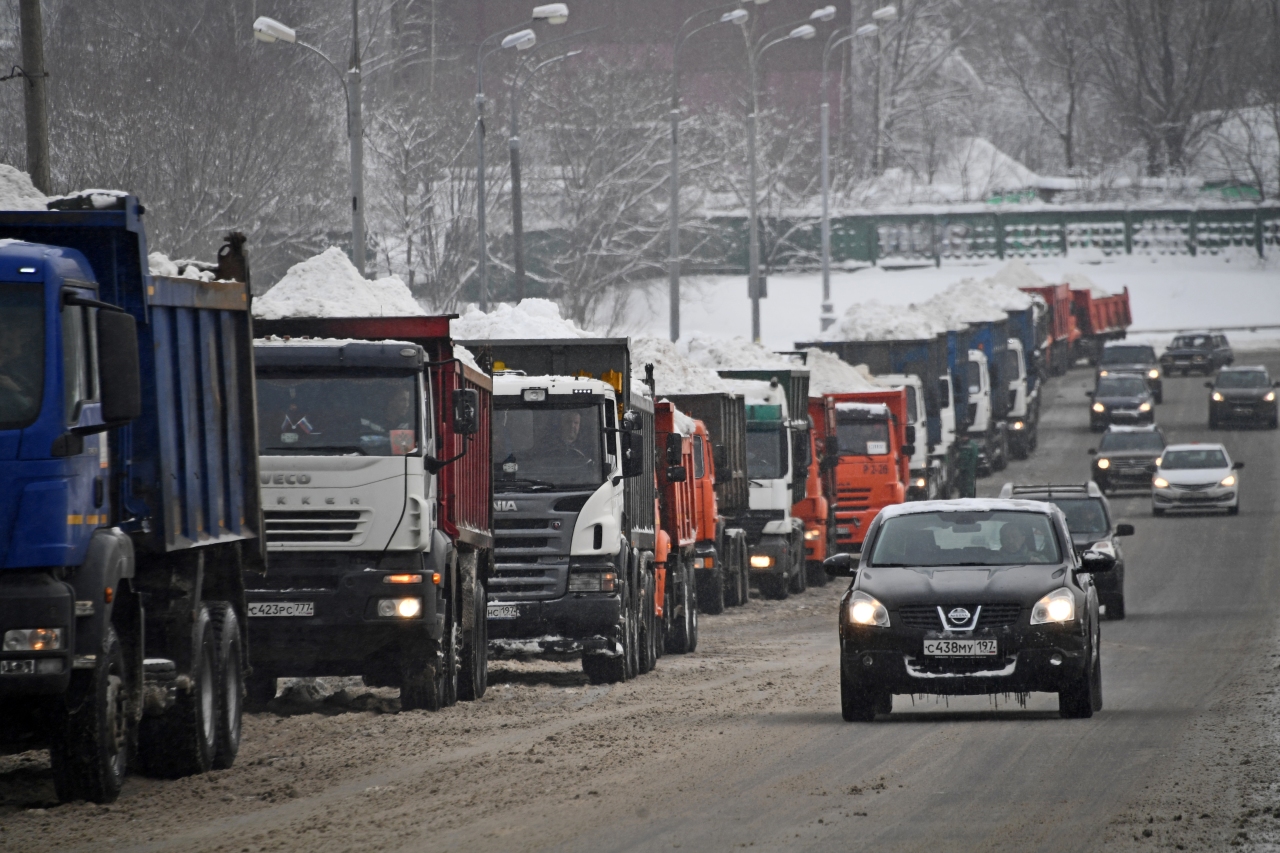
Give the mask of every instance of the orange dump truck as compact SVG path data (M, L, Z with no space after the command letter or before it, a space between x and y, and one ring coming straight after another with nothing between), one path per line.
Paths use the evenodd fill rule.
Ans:
M694 475L696 466L694 446L698 422L681 413L671 401L661 400L655 404L655 444L660 540L656 567L655 606L660 627L658 637L667 652L679 654L695 651L698 635L698 615L695 564L698 529L696 518L698 506Z
M837 462L834 469L836 542L837 550L848 552L860 550L868 525L884 506L903 503L910 474L910 460L914 450L914 427L907 427L907 389L897 388L880 391L832 394L824 395L834 404Z
M822 567L823 560L836 552L834 513L836 490L835 468L837 458L835 441L836 437L835 401L828 396L809 397L809 418L811 423L809 433L810 449L805 486L805 497L793 505L792 514L804 523L804 544L807 578L808 584L820 586L827 584L827 577Z

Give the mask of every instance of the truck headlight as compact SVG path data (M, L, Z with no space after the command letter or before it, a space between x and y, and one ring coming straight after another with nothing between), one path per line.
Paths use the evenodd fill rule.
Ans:
M1158 379L1160 374L1158 369L1152 369L1148 371L1148 378L1153 379Z
M818 539L821 535L821 530L817 528L806 529L804 536L806 541L812 541Z
M1105 377L1109 375L1109 371L1105 370L1100 370L1098 375L1101 377Z
M1109 468L1111 464L1109 459L1105 458L1101 458L1097 460L1096 465L1100 470L1105 470Z
M1070 590L1064 587L1056 590L1045 596L1036 603L1032 610L1030 620L1030 625L1054 623L1059 624L1071 621L1075 618L1075 600Z
M614 592L617 588L617 573L610 571L586 571L571 573L569 581L569 592Z
M418 618L422 611L422 598L413 597L412 598L382 599L378 601L377 610L378 616L384 618L392 618L397 617L405 619L411 619Z
M867 626L890 627L890 620L888 612L884 605L872 596L860 591L855 591L847 605L847 613L849 621L853 624Z
M749 563L752 569L764 569L771 568L774 564L774 557L763 554L750 555Z
M1093 412L1098 413L1104 413L1106 409L1105 405L1096 401L1091 407Z
M1211 396L1211 399L1215 402L1224 402L1224 397L1220 392L1214 391Z
M926 488L927 484L927 479L922 477L918 478L914 481L914 485L918 488Z
M1020 420L1013 422L1012 427L1013 430L1017 431L1024 430L1025 426L1024 422Z
M32 651L51 651L63 649L64 636L62 628L31 628L5 631L3 642L3 650L7 652Z
M1164 478L1156 476L1153 480L1153 485L1155 488L1162 489L1169 487L1169 482Z

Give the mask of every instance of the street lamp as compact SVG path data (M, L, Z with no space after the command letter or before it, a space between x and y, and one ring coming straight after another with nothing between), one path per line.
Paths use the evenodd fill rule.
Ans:
M897 10L895 6L889 5L875 10L872 14L873 20L881 26L877 29L876 93L875 104L875 125L876 135L874 159L874 170L877 175L883 173L885 140L884 127L885 123L884 104L883 66L884 52L884 33L883 26L897 19Z
M763 54L772 47L790 40L808 40L816 36L816 28L807 21L823 22L832 20L836 13L835 6L827 6L816 10L806 20L791 23L768 31L752 45L748 44L748 56L751 102L751 112L748 118L748 179L749 253L748 290L752 305L752 341L759 342L761 336L760 321L760 300L766 296L765 284L759 273L759 247L756 148L758 101L757 69ZM788 30L784 35L773 35Z
M680 272L679 249L679 158L678 133L680 112L679 101L679 55L684 42L697 33L721 23L730 23L745 25L749 15L747 9L735 8L740 4L736 1L700 11L686 19L678 29L673 47L673 58L670 118L671 167L669 217L669 257L668 262L669 284L670 338L674 342L680 338ZM709 14L728 8L734 9L720 15L718 19L685 32L685 28L703 15ZM769 0L754 0L755 5L764 5Z
M878 25L873 23L860 26L853 32L840 35L841 30L832 31L823 50L822 63L820 119L821 135L821 175L822 197L821 238L823 295L820 319L820 330L824 332L834 324L835 319L830 290L830 232L829 199L830 184L829 173L829 105L827 95L827 73L830 54L838 46L857 38L876 34L879 30ZM878 9L872 17L884 11Z
M352 0L352 37L350 63L346 74L323 52L314 46L298 40L295 30L274 19L263 16L254 20L253 29L255 38L263 43L285 42L305 48L323 59L337 74L347 102L347 120L350 162L350 179L352 226L351 254L353 264L363 277L365 273L365 243L363 181L362 85L358 22L359 18L358 0Z
M486 224L486 190L484 144L485 140L483 73L483 63L486 56L498 50L511 49L522 51L534 47L536 43L536 34L532 29L527 28L504 35L502 31L486 36L477 47L477 92L475 98L477 113L477 177L476 181L478 260L478 304L481 311L488 311L487 243ZM545 22L554 26L567 22L569 11L565 3L551 3L534 7L530 23ZM501 37L500 45L490 47L490 42Z

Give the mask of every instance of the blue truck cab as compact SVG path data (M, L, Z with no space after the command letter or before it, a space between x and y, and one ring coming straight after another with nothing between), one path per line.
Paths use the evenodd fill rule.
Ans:
M242 567L262 566L249 296L247 283L149 276L141 205L131 195L98 193L55 201L62 209L0 212L0 749L50 748L55 787L61 800L113 801L133 763L154 775L177 776L231 764L238 748L245 658ZM238 234L227 246L218 276L247 266Z

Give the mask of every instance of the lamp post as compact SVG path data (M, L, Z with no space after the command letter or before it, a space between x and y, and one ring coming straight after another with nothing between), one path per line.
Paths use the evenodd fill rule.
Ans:
M365 273L365 241L363 183L362 82L358 21L359 17L358 0L352 0L352 37L350 63L346 74L321 50L297 39L295 30L274 19L263 16L254 20L253 29L255 38L265 43L281 41L305 48L323 59L338 75L347 104L347 122L350 160L350 181L352 228L351 254L353 264L363 277Z
M669 283L670 339L674 342L680 338L680 271L679 248L679 154L678 135L680 111L679 102L679 54L684 43L695 34L720 23L734 23L745 25L749 12L744 9L738 8L722 13L718 19L685 32L686 27L704 15L739 6L739 2L732 2L699 11L685 20L678 29L673 47L670 119L671 168L669 214L669 254L668 265ZM752 0L756 6L765 4L769 0Z
M756 147L758 100L757 70L760 59L766 51L776 45L793 39L808 40L816 36L816 28L807 21L831 21L836 13L834 5L815 10L804 22L796 22L768 31L748 49L748 56L751 102L751 111L748 117L748 179L749 253L748 290L752 305L752 341L759 342L761 336L760 319L760 299L766 296L765 285L759 273L759 249ZM785 35L772 37L775 32L790 28Z
M885 146L884 131L885 120L884 109L884 82L883 78L884 36L883 26L897 19L897 11L895 6L889 5L876 10L872 14L872 18L879 26L876 31L877 41L875 116L875 136L874 170L877 175L882 174L884 167L884 150Z
M478 271L478 304L481 311L488 311L487 248L486 219L485 139L483 73L483 63L486 56L498 50L514 48L519 51L530 49L536 44L536 34L532 29L526 28L504 35L502 31L484 37L477 49L477 92L475 98L477 113L476 135L477 141L477 176L476 181L477 211ZM553 25L563 24L567 21L569 10L565 3L552 3L537 6L532 10L531 23L543 21ZM491 42L501 37L501 42L496 46L490 46Z
M830 290L830 227L829 204L830 179L829 174L829 103L827 97L827 76L828 62L831 52L840 45L856 38L876 34L879 28L876 24L867 24L850 33L840 35L841 30L832 31L823 50L822 61L820 118L821 142L821 178L822 200L821 238L823 295L820 319L820 330L824 332L834 324L835 319Z

